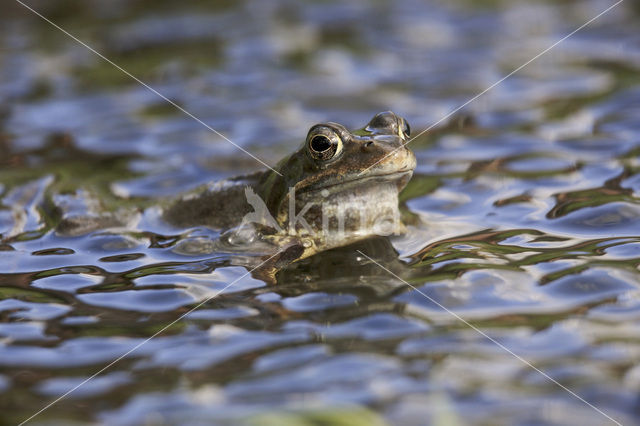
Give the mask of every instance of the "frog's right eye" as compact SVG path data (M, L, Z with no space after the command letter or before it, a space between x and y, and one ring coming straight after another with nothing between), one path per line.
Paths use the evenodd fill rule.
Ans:
M307 138L307 149L309 154L313 159L321 161L327 161L332 159L339 155L342 150L343 144L341 138L333 131L327 128L319 128L314 132L310 132Z

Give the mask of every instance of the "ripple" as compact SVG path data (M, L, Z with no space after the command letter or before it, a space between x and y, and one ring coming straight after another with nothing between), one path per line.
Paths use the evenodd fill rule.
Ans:
M155 349L153 356L149 361L139 363L136 368L145 368L175 366L187 371L195 371L229 361L270 348L284 346L307 341L309 337L308 333L299 331L280 333L241 330L230 326L218 325L212 327L209 331L209 336L198 335L193 338L182 338L179 345L173 343L169 345L160 341L165 347Z
M84 338L80 337L63 343L55 348L28 346L24 345L0 346L0 365L9 367L18 366L30 366L56 368L74 367L105 363L111 361L136 346L143 339L124 339ZM136 355L144 354L154 345L150 345L146 348L139 350Z
M61 316L71 311L72 307L54 303L35 303L12 299L5 299L0 301L0 311L7 311L11 312L9 316L11 318L27 320L50 320Z
M358 354L345 354L335 356L329 359L290 369L286 372L277 376L256 381L239 382L230 386L228 392L232 395L240 395L247 396L253 394L288 393L308 392L319 391L331 386L347 387L346 384L368 382L378 376L387 374L395 370L399 367L396 361L386 357ZM360 395L354 394L348 395L346 389L342 395L347 401L356 402Z
M288 309L299 312L305 312L335 308L353 305L357 302L357 298L353 295L345 294L309 293L297 297L293 297L283 300L283 305Z
M583 300L594 301L606 299L620 295L628 291L637 289L637 283L628 279L622 279L621 274L617 270L600 268L593 268L575 276L569 275L554 281L544 287L546 293L558 297L564 297L569 298L574 301Z
M429 327L422 323L417 321L412 321L388 314L376 314L361 318L341 323L322 326L310 324L304 326L327 339L340 338L361 338L365 340L370 340L397 339L409 335L413 335L429 329ZM296 324L296 327L302 327L302 324Z
M539 174L546 174L550 172L559 173L574 170L574 162L567 159L556 158L552 157L534 157L530 158L524 158L515 160L508 163L508 169L515 172L531 172Z
M114 372L98 377L92 379L84 384L84 381L88 378L82 377L59 377L50 379L40 382L37 386L36 391L40 394L47 397L58 397L64 395L78 386L81 385L81 390L80 388L67 396L73 399L89 398L99 396L132 382L130 375L124 372Z
M188 318L192 319L211 320L226 320L254 316L259 314L258 310L246 307L239 306L225 309L199 309L189 314Z
M640 206L634 204L613 202L602 206L584 208L574 212L567 216L556 220L551 224L553 228L589 235L610 235L614 233L619 236L627 236L640 235Z
M55 340L55 337L47 336L44 333L44 323L31 322L27 323L10 323L0 324L0 336L13 342L18 341L38 341Z
M68 255L73 254L76 252L72 249L64 248L50 248L52 249L48 249L40 250L32 252L32 255L40 256L49 255Z
M52 290L64 291L73 293L82 288L92 286L100 282L102 278L97 276L93 276L88 274L62 274L41 278L33 281L32 286L38 288Z
M80 301L91 305L114 309L139 312L161 312L172 311L199 301L183 290L179 289L168 289L164 290L146 289L144 290L131 290L108 293L101 293L83 294L77 296Z
M330 352L329 347L322 345L306 345L298 347L283 349L269 353L260 357L254 365L254 370L258 372L263 372L279 370L286 370L293 366L299 366L304 365L319 359L326 359Z
M144 253L128 253L130 254L126 254L110 256L100 258L99 261L104 262L124 262L136 260L140 259L146 256Z

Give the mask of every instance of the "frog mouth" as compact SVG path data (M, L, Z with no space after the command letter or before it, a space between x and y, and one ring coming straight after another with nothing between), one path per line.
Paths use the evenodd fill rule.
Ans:
M315 186L305 191L308 193L315 193L324 191L335 192L341 192L361 186L367 185L373 185L381 183L397 183L398 191L404 188L413 174L413 169L409 169L407 170L402 170L389 173L383 173L354 178L328 184Z

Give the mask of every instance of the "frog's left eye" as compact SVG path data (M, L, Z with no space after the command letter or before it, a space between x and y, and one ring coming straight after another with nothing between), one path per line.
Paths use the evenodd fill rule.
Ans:
M328 129L318 129L318 131L310 134L307 139L307 145L309 154L316 160L325 161L329 160L339 155L342 150L343 144L339 136L334 132Z
M401 130L402 136L406 139L408 139L410 136L411 131L410 127L408 123L405 119L401 119Z

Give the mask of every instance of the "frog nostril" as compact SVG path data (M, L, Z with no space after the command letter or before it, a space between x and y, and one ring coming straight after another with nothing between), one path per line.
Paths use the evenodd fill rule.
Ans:
M372 146L374 142L372 141L368 141L364 143L364 147L367 148L371 146L371 144Z

